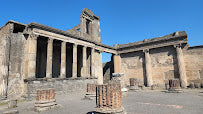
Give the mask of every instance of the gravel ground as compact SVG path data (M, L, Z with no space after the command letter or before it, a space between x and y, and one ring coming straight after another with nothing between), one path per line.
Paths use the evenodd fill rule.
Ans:
M127 96L123 98L123 106L126 110L128 114L169 114L167 113L174 114L203 114L203 89L199 89L197 90L186 90L185 89L183 93L166 93L162 91L154 90L146 90L134 92L128 92ZM62 107L42 112L39 113L41 114L85 114L89 112L93 111L96 105L96 101L94 100L82 100L83 96L75 95L77 96L57 95L56 96L56 100L58 104L62 105ZM34 101L26 101L18 103L18 108L8 109L6 105L0 106L0 113L9 110L13 110L17 109L18 110L20 114L38 114L38 113L33 111L34 103Z

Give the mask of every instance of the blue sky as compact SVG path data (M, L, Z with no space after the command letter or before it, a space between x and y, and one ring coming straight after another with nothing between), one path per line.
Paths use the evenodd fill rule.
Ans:
M50 26L58 29L65 30L69 29L80 23L80 16L82 9L86 7L92 10L97 15L101 18L101 33L102 43L112 46L115 44L120 44L139 41L165 35L172 33L176 31L185 31L188 35L189 46L203 45L203 39L202 35L203 31L203 0L2 0L0 6L0 26L3 26L8 20L12 20L27 24L32 22L36 22ZM109 61L111 54L103 54L103 62Z

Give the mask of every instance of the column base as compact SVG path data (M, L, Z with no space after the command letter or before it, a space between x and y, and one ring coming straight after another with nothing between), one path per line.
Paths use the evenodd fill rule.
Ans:
M119 108L121 109L114 110L116 109L106 108L98 108L95 110L95 114L127 114L124 108L124 107Z

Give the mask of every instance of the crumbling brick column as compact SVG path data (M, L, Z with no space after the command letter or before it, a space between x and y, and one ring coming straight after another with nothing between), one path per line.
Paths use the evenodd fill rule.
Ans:
M89 84L88 82L87 87L87 93L96 94L96 84Z
M124 113L124 108L122 106L122 99L121 86L119 82L113 82L107 85L97 85L96 88L96 105L97 105L96 109L96 113Z
M87 86L87 92L85 96L85 99L92 100L96 98L96 84L92 84L88 83Z
M182 91L180 87L180 80L178 79L169 79L169 87L168 91L171 92L181 92Z
M55 94L55 90L53 89L47 89L45 90L37 90L37 93L35 105L35 111L41 111L48 110L56 106L57 104L56 105Z
M113 82L117 81L115 82L120 82L121 86L121 91L123 92L127 92L127 88L125 87L125 83L123 79L120 78L124 76L124 73L114 73L113 72L111 81Z
M130 78L130 90L133 90L138 89L139 82L138 81L136 78Z

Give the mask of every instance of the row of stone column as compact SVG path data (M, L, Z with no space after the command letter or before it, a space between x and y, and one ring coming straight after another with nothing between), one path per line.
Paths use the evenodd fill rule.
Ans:
M28 40L27 51L28 71L27 73L29 78L33 78L35 77L36 67L36 62L37 44L37 35L30 35L30 36ZM49 38L48 37L47 55L47 60L46 77L48 78L52 78L52 66L53 48L53 40L55 39ZM61 65L60 78L66 78L66 42L64 41L62 41L61 48ZM77 77L77 49L78 45L77 44L73 44L73 56L72 73L72 77L75 78ZM87 75L87 47L83 46L83 66L81 70L82 70L81 75L82 77L86 77ZM95 76L94 64L95 54L94 56L95 50L94 48L91 48L91 58L90 62L91 68L91 72L90 76L93 77Z
M184 59L182 50L181 45L174 45L174 46L176 49L177 56L178 66L180 77L181 87L185 88L187 85L186 73L185 72ZM146 72L147 86L149 87L153 85L152 74L151 58L149 53L149 49L144 49L146 50L143 50L145 57L145 64ZM121 60L120 55L115 55L113 56L114 64L114 72L117 73L121 73Z

